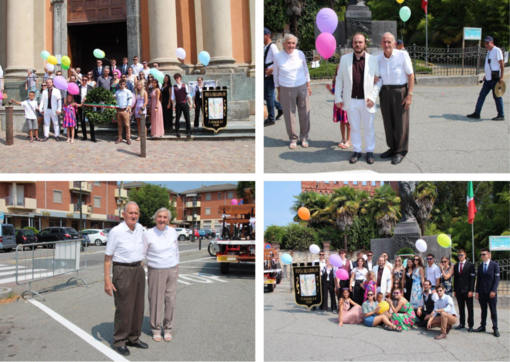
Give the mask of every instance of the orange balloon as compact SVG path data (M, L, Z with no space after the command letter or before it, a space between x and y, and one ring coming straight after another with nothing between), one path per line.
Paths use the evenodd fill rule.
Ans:
M305 208L306 207L302 207L298 209L298 215L302 220L306 220L305 221L310 219L310 213L309 209Z

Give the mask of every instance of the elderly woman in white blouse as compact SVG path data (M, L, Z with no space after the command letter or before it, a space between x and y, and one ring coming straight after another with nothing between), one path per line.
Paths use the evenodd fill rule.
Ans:
M171 214L169 210L165 208L160 208L153 216L156 226L144 233L143 237L144 257L147 256L148 276L148 294L150 309L150 322L154 341L158 342L161 341L161 329L163 328L165 341L172 341L172 327L177 287L179 260L179 250L176 230L168 225L171 219Z
M275 86L278 92L277 97L278 101L281 102L288 135L290 140L289 148L294 150L300 138L302 147L309 147L308 138L310 127L310 112L309 97L312 93L310 85L310 79L306 59L304 53L296 48L298 38L291 34L287 34L283 40L284 51L280 52L275 56L273 66L273 74ZM296 109L299 116L300 132L298 136L295 124L296 114Z

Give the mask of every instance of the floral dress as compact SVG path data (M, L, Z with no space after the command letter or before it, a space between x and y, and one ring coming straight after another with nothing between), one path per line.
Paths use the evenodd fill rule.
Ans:
M391 323L398 327L398 326L402 327L402 330L407 330L411 329L414 324L415 313L411 303L408 302L402 306L401 310L397 313L393 313L391 319Z
M452 296L452 277L446 280L443 275L442 275L440 279L441 284L443 284L445 288L445 294ZM449 266L445 271L446 274L448 274L450 269L453 266Z
M374 293L374 297L377 293L376 291L377 289L377 285L376 281L370 281L364 283L365 292L364 293L364 297L363 301L365 302L368 298L367 294L370 290L371 291Z
M420 271L421 267L419 267L414 270L412 275L413 279L412 289L411 294L411 299L410 303L414 309L416 309L421 306L423 306L423 289L421 284L421 280Z
M334 105L333 110L333 122L338 123L338 122L346 124L348 124L348 116L346 111L341 108L337 107L335 103ZM333 83L331 93L335 95L335 86Z
M63 127L66 128L76 127L76 105L77 104L73 103L72 104L64 105L63 109L64 113Z

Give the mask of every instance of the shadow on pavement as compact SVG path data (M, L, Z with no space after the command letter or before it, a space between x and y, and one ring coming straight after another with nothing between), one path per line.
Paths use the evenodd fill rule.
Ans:
M342 171L348 171L350 166L354 171L356 166L348 164L351 156L352 156L353 152L352 150L339 150L328 148L311 152L297 151L285 152L279 155L282 160L290 160L301 163L332 163L345 162L346 166ZM391 163L391 158L385 159L381 159L379 153L374 153L375 163ZM358 160L358 163L366 164L366 153L363 151L361 159ZM321 143L330 143L328 142L318 142L319 145L310 141L311 148L319 148ZM331 145L327 146L331 148Z
M227 274L220 274L220 268L219 263L213 262L204 264L201 269L195 269L198 273L211 274L221 276L222 278L233 279L255 279L255 264L251 264L241 263L237 264L235 263L231 263L229 273ZM212 270L217 267L217 271Z
M101 342L106 341L113 349L113 335L114 325L113 321L111 322L104 322L96 326L92 327L91 332L92 337Z
M120 152L134 156L140 157L140 153L138 153L122 149L117 149L117 152Z
M441 115L432 115L428 117L431 119L443 119L455 121L462 121L472 123L476 123L484 121L484 119L475 119L467 118L467 117L463 115L453 114L445 114Z

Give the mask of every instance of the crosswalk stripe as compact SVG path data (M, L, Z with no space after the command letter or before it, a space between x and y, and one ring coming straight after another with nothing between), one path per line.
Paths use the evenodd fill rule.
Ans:
M15 270L16 268L16 266L11 266L7 267L4 267L0 268L0 271L11 270ZM17 267L20 268L25 268L27 267L21 266Z

